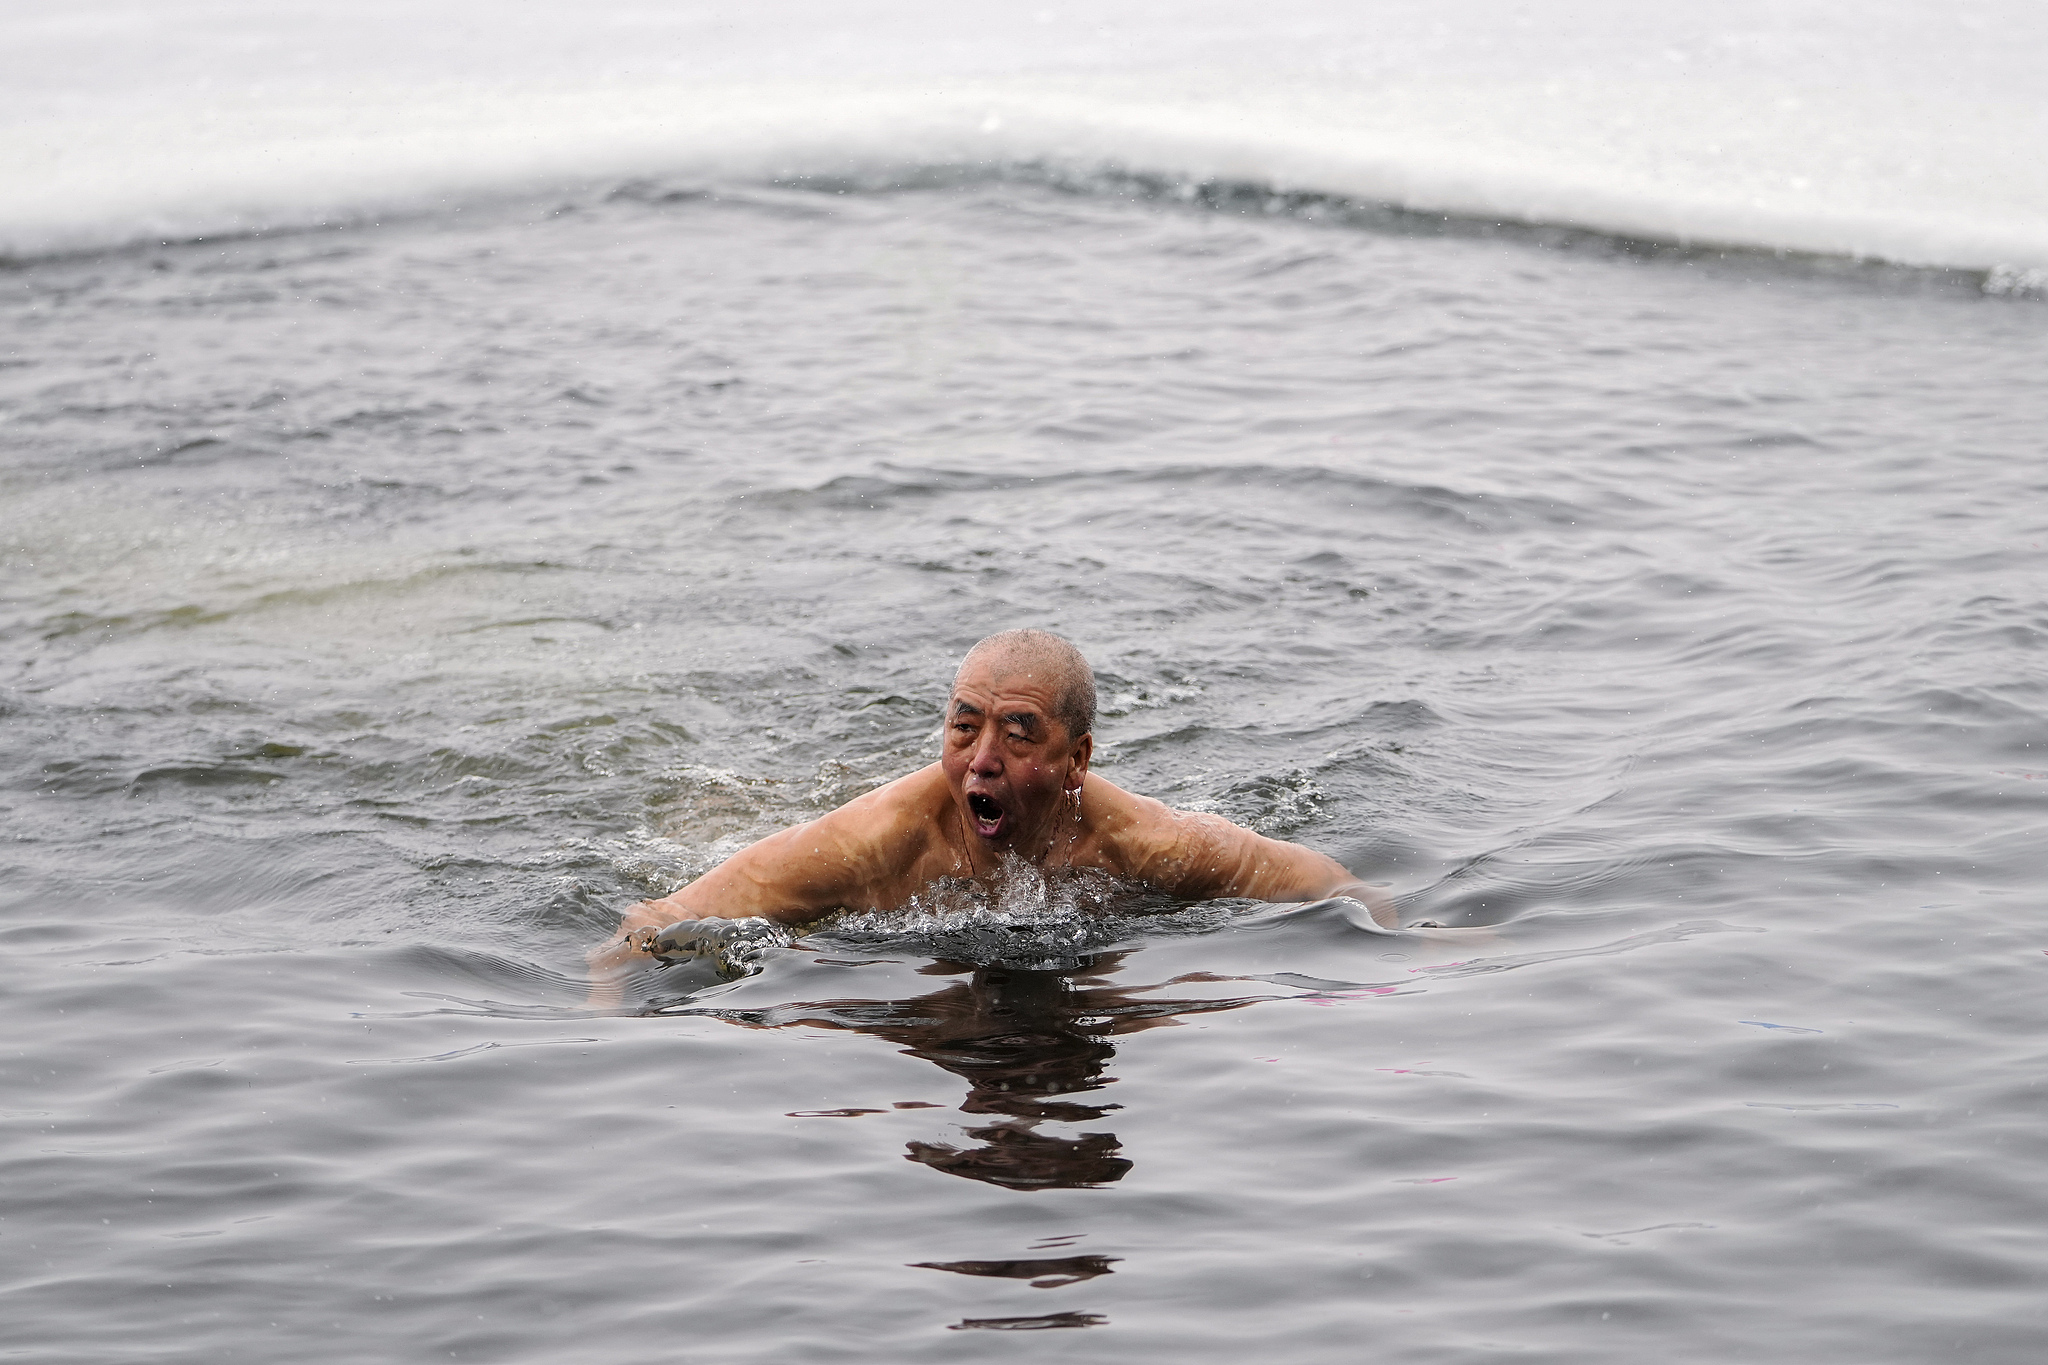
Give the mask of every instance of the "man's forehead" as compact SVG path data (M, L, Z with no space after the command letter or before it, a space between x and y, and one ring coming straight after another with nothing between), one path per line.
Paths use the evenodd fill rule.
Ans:
M973 666L980 661L972 661L954 681L948 709L953 709L964 703L983 710L1050 715L1056 689L1054 678L1026 669L999 670Z

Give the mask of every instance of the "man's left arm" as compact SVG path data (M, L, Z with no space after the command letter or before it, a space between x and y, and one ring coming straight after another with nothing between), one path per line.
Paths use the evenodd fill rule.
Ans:
M1330 857L1300 845L1263 836L1214 815L1177 814L1181 847L1175 860L1183 871L1181 893L1198 898L1237 897L1277 902L1309 901L1342 896L1361 901L1381 928L1400 928L1391 896L1383 888L1366 883Z

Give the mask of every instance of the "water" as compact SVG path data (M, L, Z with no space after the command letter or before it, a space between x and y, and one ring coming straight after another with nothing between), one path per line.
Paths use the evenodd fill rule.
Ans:
M2041 888L2045 309L1960 273L1664 250L1219 190L1191 205L1136 180L1037 177L880 190L671 180L383 223L29 263L0 276L0 762L7 1351L34 1361L183 1360L1266 1360L1405 1359L2025 1361L2042 1337ZM1099 770L1123 785L1303 841L1394 887L1404 916L1495 930L1460 946L1364 933L1338 909L939 898L916 914L643 973L616 1013L586 1007L581 955L628 901L672 886L757 836L928 761L949 668L980 634L1026 622L1069 633L1100 670Z

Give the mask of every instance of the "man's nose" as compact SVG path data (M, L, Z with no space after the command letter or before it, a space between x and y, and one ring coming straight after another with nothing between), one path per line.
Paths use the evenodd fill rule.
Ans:
M979 739L969 764L969 770L979 775L996 775L1001 771L1000 754L996 736L992 733L986 733Z

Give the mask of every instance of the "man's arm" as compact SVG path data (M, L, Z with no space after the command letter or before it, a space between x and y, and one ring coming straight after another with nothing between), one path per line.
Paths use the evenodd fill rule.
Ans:
M618 1007L626 968L643 958L655 932L676 922L690 919L767 917L786 923L802 923L841 903L851 886L852 862L836 854L838 841L823 818L760 840L667 897L638 902L627 909L613 938L586 953L592 984L589 1004L606 1010Z
M764 838L667 897L640 902L626 909L615 937L586 956L593 969L605 972L631 963L643 952L652 932L686 919L766 917L795 926L836 908L865 906L919 856L921 827L906 797L908 778L869 793L820 818Z
M1123 808L1114 813L1111 841L1122 850L1128 873L1176 895L1192 899L1235 897L1282 902L1349 896L1365 905L1376 923L1386 928L1399 928L1392 900L1382 888L1365 883L1332 858L1299 845L1262 836L1216 815L1176 811L1157 801L1112 789L1104 793Z
M590 1006L609 1011L618 1007L629 969L643 960L657 931L679 921L717 917L730 919L762 917L793 925L804 923L832 909L859 901L876 861L874 849L863 849L841 810L758 841L670 895L629 906L614 937L585 954L591 977Z
M621 934L643 927L658 929L682 920L712 917L729 918L767 917L789 924L801 924L854 898L860 890L858 872L867 860L853 856L840 824L829 815L761 839L667 897L640 902L626 910Z
M1332 859L1296 844L1264 837L1216 816L1168 813L1180 823L1181 863L1193 881L1181 894L1206 897L1235 896L1276 901L1311 900L1342 896L1362 902L1380 928L1402 929L1392 898L1383 888L1361 881ZM1492 926L1448 927L1425 923L1408 926L1403 932L1419 939L1469 948L1495 942L1499 932Z

